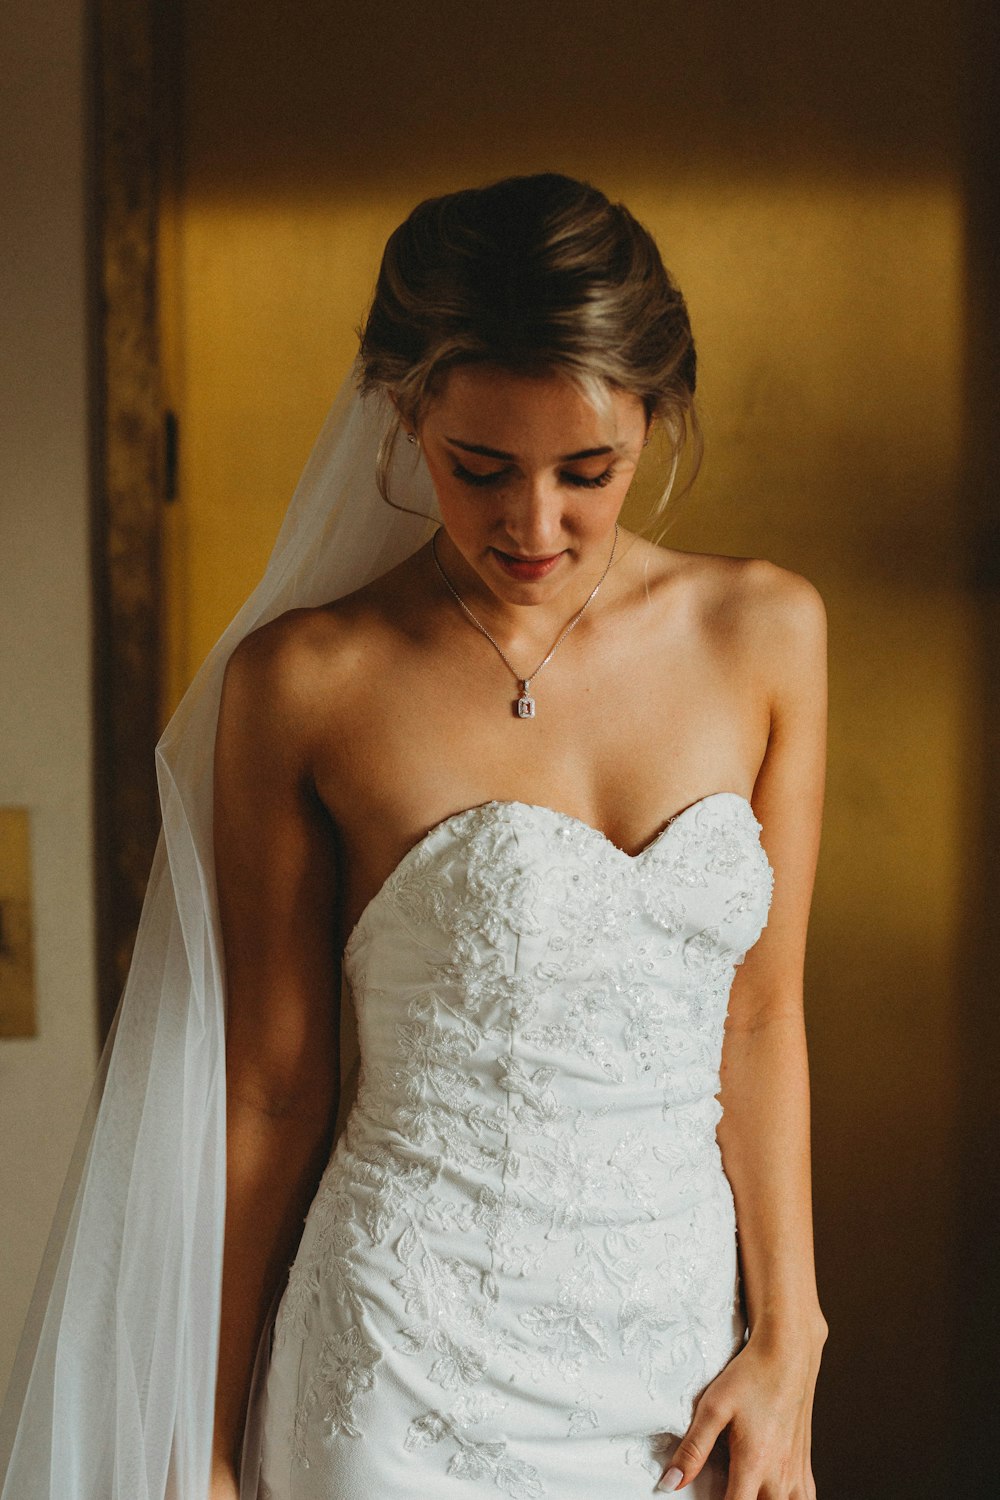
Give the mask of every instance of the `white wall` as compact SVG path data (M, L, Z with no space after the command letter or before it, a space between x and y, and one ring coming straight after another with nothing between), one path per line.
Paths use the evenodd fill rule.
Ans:
M0 804L28 805L31 819L39 1035L34 1039L0 1040L0 1390L5 1384L97 1059L92 816L91 614L88 518L85 237L84 0L4 0L0 10L0 460Z

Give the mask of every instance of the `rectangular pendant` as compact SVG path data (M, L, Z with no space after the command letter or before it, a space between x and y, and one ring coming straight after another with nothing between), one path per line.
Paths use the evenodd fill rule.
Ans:
M516 709L518 718L533 718L535 715L535 699L523 693L516 701Z

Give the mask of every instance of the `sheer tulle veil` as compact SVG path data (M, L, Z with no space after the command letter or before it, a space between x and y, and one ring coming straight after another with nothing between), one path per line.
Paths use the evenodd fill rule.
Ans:
M156 745L156 764L162 820L129 974L101 1060L37 1281L0 1422L0 1500L206 1500L211 1453L225 1199L225 988L213 861L213 751L223 675L230 653L246 634L292 607L320 604L349 592L401 562L430 536L432 524L384 503L375 484L376 456L392 410L384 396L358 396L356 363L338 393L290 504L264 576L208 656ZM393 492L416 510L435 513L430 477L415 450L404 445L392 471ZM257 1397L266 1363L270 1319L261 1337L245 1439L241 1500L256 1496Z

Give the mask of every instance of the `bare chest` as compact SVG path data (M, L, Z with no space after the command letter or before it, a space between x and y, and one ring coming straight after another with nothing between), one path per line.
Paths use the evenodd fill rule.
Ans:
M767 709L730 652L706 649L671 652L653 640L643 652L613 643L603 650L567 649L531 681L532 713L519 709L522 685L486 643L471 642L471 650L439 656L401 651L353 675L348 691L332 706L313 775L338 831L344 934L407 851L437 823L463 809L489 801L518 801L554 808L592 825L629 854L645 847L677 812L709 793L729 789L749 797L767 744Z

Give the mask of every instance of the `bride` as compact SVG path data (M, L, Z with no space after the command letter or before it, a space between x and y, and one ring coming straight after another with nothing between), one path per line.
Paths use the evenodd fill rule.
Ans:
M225 1196L218 1303L205 1302L206 1339L218 1329L210 1500L342 1500L380 1496L620 1497L675 1490L733 1500L806 1500L812 1496L810 1409L825 1335L812 1261L803 961L821 818L825 751L825 610L809 581L767 561L674 551L623 527L618 518L646 444L666 441L673 471L694 421L695 355L685 306L645 229L591 186L546 173L423 202L388 240L345 420L384 411L376 469L384 516L427 509L406 458L429 480L434 529L322 594L292 587L220 659L209 830L225 991ZM357 1013L361 1063L357 1097L334 1147L341 1080L338 1007L341 965ZM199 1500L177 1477L185 1469L177 1420L164 1493Z

